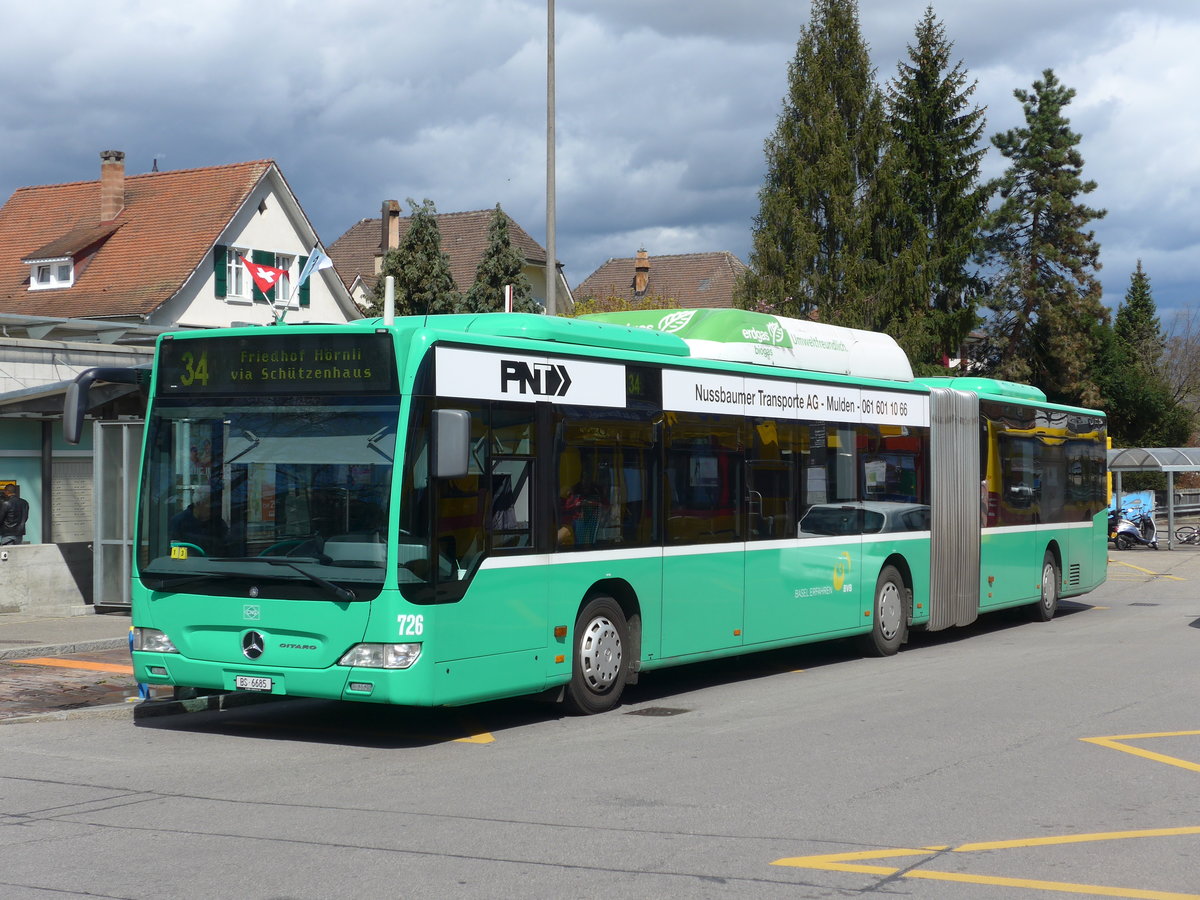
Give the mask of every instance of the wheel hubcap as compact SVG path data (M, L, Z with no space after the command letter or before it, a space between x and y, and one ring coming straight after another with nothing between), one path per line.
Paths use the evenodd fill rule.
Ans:
M1054 568L1050 565L1046 565L1043 570L1042 589L1043 606L1048 609L1052 607L1054 603L1056 594L1056 582Z
M611 687L619 674L623 657L623 651L620 635L613 623L606 617L597 617L587 624L580 639L580 657L582 677L589 688L596 693L602 693Z
M902 603L899 589L892 581L881 586L877 600L877 619L881 635L886 639L890 640L895 637L899 630L902 613Z

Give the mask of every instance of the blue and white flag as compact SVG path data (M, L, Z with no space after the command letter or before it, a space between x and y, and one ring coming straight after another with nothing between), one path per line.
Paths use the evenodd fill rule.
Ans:
M318 246L314 247L298 278L293 290L293 296L313 272L333 267L333 262Z

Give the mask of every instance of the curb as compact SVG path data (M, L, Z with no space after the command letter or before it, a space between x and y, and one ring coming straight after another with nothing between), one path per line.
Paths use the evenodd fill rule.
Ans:
M131 716L133 704L111 704L107 705L55 711L5 718L0 718L0 727L11 725L32 724L48 722L88 719L123 719Z
M123 647L128 647L128 637L117 637L82 641L66 644L32 646L16 648L0 649L0 660L42 656L52 656L100 650L119 649Z
M282 695L276 695L238 692L203 696L181 700L147 700L132 706L132 716L134 720L150 719L183 714L216 711L276 702L299 699Z
M184 714L223 710L274 702L299 699L281 695L230 693L183 700L146 700L135 703L114 704L48 712L0 719L0 726L86 719L131 719L135 722L146 719L152 719Z

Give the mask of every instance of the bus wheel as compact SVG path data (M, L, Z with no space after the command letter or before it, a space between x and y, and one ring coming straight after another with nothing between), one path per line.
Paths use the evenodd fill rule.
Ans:
M1059 573L1057 564L1053 553L1047 549L1044 558L1042 568L1041 588L1039 601L1031 609L1031 617L1036 621L1050 621L1057 611L1059 590Z
M864 652L876 656L895 655L907 636L906 586L898 570L892 566L885 566L880 572L875 591L872 631L861 639Z
M585 715L603 712L616 706L619 701L626 682L629 666L626 651L628 644L628 629L625 617L618 603L609 596L596 596L587 602L579 614L575 626L572 676L565 695L566 705L572 712Z

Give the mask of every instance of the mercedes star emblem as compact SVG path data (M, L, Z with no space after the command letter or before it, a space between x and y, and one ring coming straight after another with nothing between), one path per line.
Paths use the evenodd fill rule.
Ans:
M265 647L265 639L258 631L247 631L242 638L242 651L245 657L251 660L256 660L263 654Z

